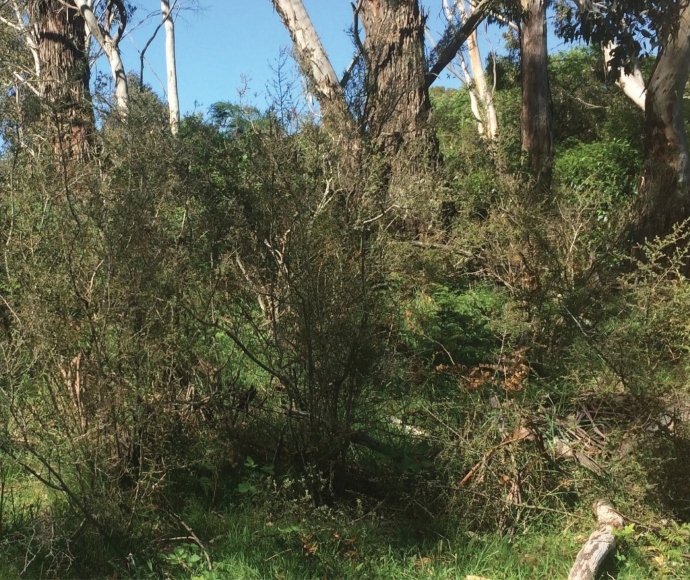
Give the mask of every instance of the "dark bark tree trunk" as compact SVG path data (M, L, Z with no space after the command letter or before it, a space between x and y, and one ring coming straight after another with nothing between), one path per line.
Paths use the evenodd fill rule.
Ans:
M526 156L528 163L538 180L549 179L553 158L553 142L552 115L547 68L547 43L546 16L547 0L521 0L524 17L520 27L522 94L521 123L521 149Z
M671 38L663 45L647 88L645 107L645 146L647 166L640 194L641 203L639 240L670 233L674 225L690 216L690 154L683 116L683 97L690 73L690 3L681 9L678 27Z
M31 18L38 28L39 40L39 56L41 72L40 91L50 108L50 123L55 134L53 141L53 151L60 159L75 160L88 159L94 128L94 119L89 86L90 72L86 48L85 23L77 7L60 0L32 0L30 7Z
M417 0L362 0L360 4L360 17L365 33L363 52L366 67L367 99L365 110L366 129L372 143L383 152L396 154L401 151L415 155L430 155L430 159L437 157L437 146L433 134L428 125L430 102L426 80L427 67L424 51L424 37L425 21Z

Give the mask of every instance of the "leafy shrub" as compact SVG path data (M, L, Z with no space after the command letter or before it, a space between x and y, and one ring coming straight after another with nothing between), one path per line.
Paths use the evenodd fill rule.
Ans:
M639 152L627 142L614 139L606 142L580 143L572 145L557 155L554 166L554 183L570 196L576 196L580 201L595 205L602 213L608 206L613 210L618 209L617 202L631 197L637 184L636 180L641 164ZM600 214L600 220L606 216Z

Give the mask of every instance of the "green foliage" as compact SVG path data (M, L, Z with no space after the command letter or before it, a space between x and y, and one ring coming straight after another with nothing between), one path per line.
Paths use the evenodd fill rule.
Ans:
M687 401L688 336L687 230L644 245L633 260L625 257L624 236L642 162L639 147L642 120L601 71L597 52L580 49L551 57L557 147L552 188L538 199L520 173L520 77L513 58L499 61L496 96L501 138L490 144L479 135L466 90L433 90L434 124L446 163L436 170L345 148L290 108L296 99L281 93L268 113L244 104L216 103L207 114L184 118L177 138L168 134L166 106L148 89L132 86L130 117L105 116L99 126L97 155L83 164L58 163L46 149L31 152L19 146L18 118L31 111L9 107L0 179L7 192L0 200L0 541L6 577L128 576L198 578L453 578L473 574L499 578L563 577L591 527L590 500L606 495L645 522L675 517L680 523L631 527L619 538L622 548L607 570L619 578L684 577L688 510L687 425L680 402ZM602 469L588 471L583 453ZM567 437L571 455L556 448Z
M627 142L614 139L605 142L583 143L572 144L556 158L554 169L554 182L562 186L562 190L577 197L583 202L598 206L602 210L608 205L615 207L618 201L632 198L640 165L639 152Z
M614 301L607 301L608 312L601 307L600 311L609 314L599 318L587 334L603 355L606 362L628 388L639 394L663 394L667 390L684 384L687 367L687 345L690 338L686 321L690 312L690 295L685 275L688 233L686 224L680 224L669 236L651 241L639 249L640 253L631 272L623 275L619 281L622 288Z
M416 293L404 308L404 316L402 340L414 353L433 367L440 364L458 364L471 366L491 359L501 345L492 324L505 304L505 297L491 288L478 286L457 293L442 285L431 285Z

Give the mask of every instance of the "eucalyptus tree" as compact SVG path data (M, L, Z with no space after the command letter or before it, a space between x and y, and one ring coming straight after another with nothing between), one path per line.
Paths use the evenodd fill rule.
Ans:
M115 96L118 112L125 117L129 106L129 93L127 85L127 76L121 56L119 45L126 28L128 16L127 8L122 0L108 0L104 3L100 0L71 0L79 10L86 25L88 32L97 42L107 58L112 72L115 89ZM97 17L95 11L101 8Z
M363 136L379 150L394 153L412 148L417 152L425 153L435 148L433 135L427 125L430 108L428 89L457 54L458 50L489 12L494 0L485 0L477 5L468 19L460 25L454 21L449 24L440 41L426 58L424 41L425 17L418 0L359 0L353 7L353 36L356 47L355 59L343 77L339 79L319 38L302 0L271 0L292 38L297 58L322 109L324 126L333 133L355 141ZM352 82L352 67L361 66L364 72L358 107L350 107L345 96L348 83Z
M167 93L170 122L170 128L173 135L178 134L180 119L180 109L178 92L174 20L173 15L173 11L178 1L161 0L161 10L162 18L165 29L166 43L165 47L167 80Z
M477 121L478 132L489 140L494 140L498 135L498 117L494 101L494 87L489 86L484 68L478 40L478 33L475 29L468 37L466 43L467 59L462 50L458 54L461 69L460 73L449 66L450 71L463 81L469 92L472 111ZM451 23L456 19L461 22L466 21L472 14L474 10L474 3L466 0L443 0L443 9L447 20Z
M684 96L690 73L690 0L630 0L615 3L571 2L561 0L559 7L560 33L567 39L581 38L587 41L615 45L611 55L610 65L616 75L621 68L629 74L640 56L653 55L655 59L654 67L646 84L644 111L645 115L644 143L647 161L645 173L640 190L640 222L636 236L642 238L668 233L675 224L690 216L690 150L684 122Z
M90 71L87 48L85 21L75 3L58 0L30 0L27 5L30 25L34 28L38 46L38 66L40 73L38 85L39 93L49 106L50 111L47 115L55 132L53 139L53 152L63 159L88 158L95 126L90 89Z

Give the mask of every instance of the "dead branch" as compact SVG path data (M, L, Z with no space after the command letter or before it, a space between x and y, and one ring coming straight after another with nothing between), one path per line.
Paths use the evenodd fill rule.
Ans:
M598 522L598 529L592 533L578 554L567 580L593 580L599 567L608 554L616 548L616 537L613 530L622 528L624 523L623 519L608 502L599 499L594 507Z

